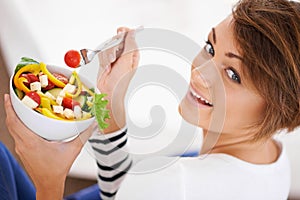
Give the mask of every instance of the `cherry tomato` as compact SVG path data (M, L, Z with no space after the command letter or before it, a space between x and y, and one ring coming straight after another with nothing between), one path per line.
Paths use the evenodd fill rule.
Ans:
M37 103L38 103L39 106L41 102L41 99L39 95L38 96L37 92L32 91L25 94L32 99Z
M24 82L24 86L25 84L28 88L30 85L30 83L37 82L39 82L39 78L35 75L31 73L24 73L19 77L25 77L27 80L27 82Z
M64 97L62 102L62 106L66 108L72 109L76 106L80 106L80 103L73 99L72 98Z
M81 57L80 53L78 51L74 50L70 50L65 54L64 58L64 62L65 60L66 65L72 68L76 68L80 65Z

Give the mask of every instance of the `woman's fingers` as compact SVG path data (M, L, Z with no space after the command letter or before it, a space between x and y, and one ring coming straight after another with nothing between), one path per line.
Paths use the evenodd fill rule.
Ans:
M14 129L18 127L23 128L23 124L20 123L19 119L16 115L11 104L11 102L8 94L5 94L4 97L4 102L6 114L6 124L8 129L11 134L11 135L15 140L17 139L21 139L23 138L19 136L21 135L16 131Z
M18 155L21 155L24 151L24 149L29 148L36 148L36 144L39 142L45 140L40 137L27 128L21 121L16 114L13 108L8 94L5 94L4 98L5 102L5 109L7 117L6 118L6 124L10 134L13 138L15 142L15 149Z
M128 31L125 39L124 46L125 46L122 54L122 58L120 59L126 60L131 62L131 68L133 69L137 67L138 66L139 58L139 53L137 44L135 40L135 30L131 30L129 31Z
M107 66L112 64L113 63L123 54L132 53L134 49L135 51L137 48L137 46L134 39L135 33L135 31L130 29L126 27L121 27L117 29L117 35L113 37L113 39L117 39L121 37L125 37L124 42L123 41L120 45L111 48L99 53L98 56L100 64L100 68L101 67L103 71L103 69L107 68ZM131 56L133 54L131 54L127 56Z
M119 27L117 30L117 34L119 34L127 32L130 30L128 27Z
M119 57L121 54L123 50L124 45L121 43L120 45L116 46L99 53L98 56L100 64L100 67L104 69L107 66L116 61L117 57ZM118 28L117 34L118 32L118 34L113 37L112 40L115 39L119 39L120 37L124 37L124 34L130 29L124 27Z

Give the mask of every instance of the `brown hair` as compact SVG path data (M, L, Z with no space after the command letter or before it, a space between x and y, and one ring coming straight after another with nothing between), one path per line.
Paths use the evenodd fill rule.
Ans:
M243 58L243 73L257 92L260 95L265 99L266 105L264 116L256 125L258 131L253 139L256 140L265 138L269 138L278 131L284 129L291 131L300 125L300 28L300 3L284 0L240 0L233 9L233 22L234 36L238 48Z

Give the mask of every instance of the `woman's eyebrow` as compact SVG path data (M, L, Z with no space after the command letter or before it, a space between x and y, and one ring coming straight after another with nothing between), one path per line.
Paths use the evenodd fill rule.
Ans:
M212 28L213 40L214 44L216 44L216 37L215 28Z
M231 52L227 52L229 53L225 53L225 57L226 56L230 58L234 58L238 59L242 61L243 60L242 57ZM212 28L212 31L213 43L216 44L216 32L215 28Z
M243 58L240 56L230 52L226 53L225 52L225 56L226 56L230 58L236 58L242 61L243 61Z

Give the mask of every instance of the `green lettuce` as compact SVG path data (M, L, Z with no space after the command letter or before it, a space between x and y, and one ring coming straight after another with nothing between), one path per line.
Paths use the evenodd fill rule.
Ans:
M21 60L17 65L15 69L15 73L21 69L23 67L30 64L38 64L40 63L35 60L27 57L22 57Z
M106 100L103 98L107 95L105 94L95 94L94 100L93 113L95 117L98 124L99 128L103 130L109 126L109 124L105 122L105 120L110 118L109 111L106 107L108 103L108 100Z

